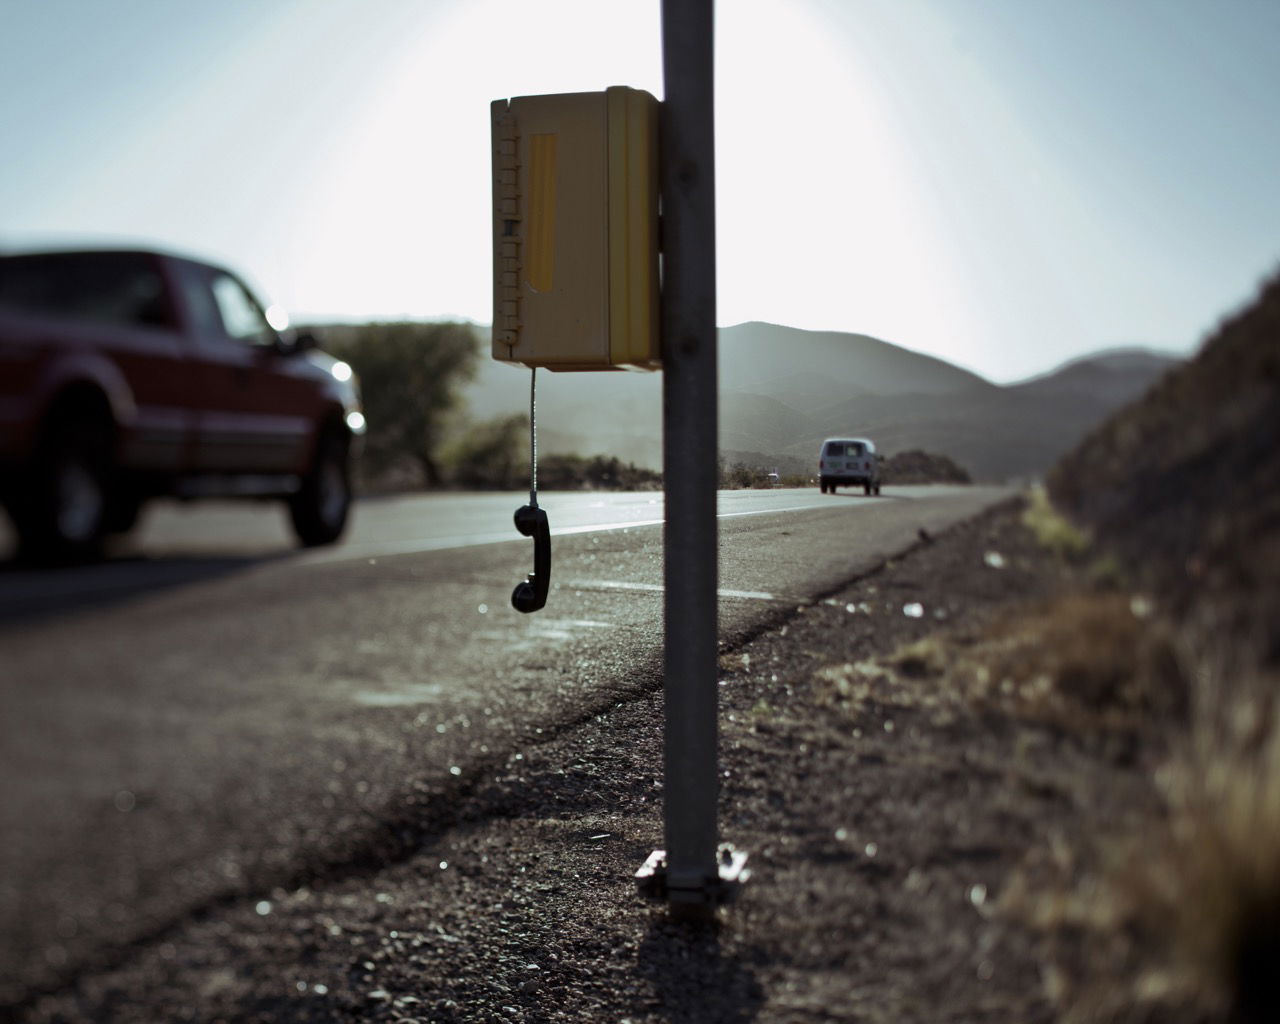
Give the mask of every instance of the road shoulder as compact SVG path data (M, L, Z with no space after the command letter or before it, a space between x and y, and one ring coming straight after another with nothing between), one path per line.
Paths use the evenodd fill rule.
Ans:
M1134 967L1106 968L1089 923L1105 837L1143 820L1159 806L1150 776L1161 746L1111 702L1037 698L1035 676L983 680L1011 626L1077 585L1076 574L1034 540L1011 503L916 544L913 550L721 656L721 834L750 854L753 878L716 929L676 925L637 897L632 875L661 837L661 694L629 700L540 746L520 750L487 776L463 781L456 823L404 861L218 908L136 949L124 964L30 1008L29 1020L748 1021L1052 1020L1127 986Z

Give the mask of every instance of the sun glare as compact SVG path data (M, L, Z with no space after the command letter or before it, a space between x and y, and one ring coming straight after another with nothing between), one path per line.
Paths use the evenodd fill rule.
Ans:
M761 3L724 8L718 22L717 197L720 322L762 319L801 327L869 332L910 347L929 349L962 341L973 330L961 274L955 268L951 247L931 215L929 190L912 163L880 86L851 59L847 44L802 6Z
M319 176L309 205L319 216L304 228L311 241L298 252L297 289L300 305L319 314L341 310L351 315L458 316L484 322L491 316L491 188L489 164L489 101L515 95L602 89L615 83L659 90L660 79L658 4L602 4L578 0L522 6L490 0L461 6L448 22L434 24L403 51L405 57L385 71L383 80L342 158ZM458 42L492 39L492 46L481 52ZM626 39L626 48L600 46L601 39Z

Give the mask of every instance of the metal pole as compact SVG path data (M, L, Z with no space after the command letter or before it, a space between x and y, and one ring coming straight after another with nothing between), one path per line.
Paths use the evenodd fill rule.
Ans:
M717 376L712 0L662 0L662 36L665 97L661 115L660 175L663 227L662 323L665 504L665 769L664 814L667 895L673 906L709 907L718 882L717 837Z

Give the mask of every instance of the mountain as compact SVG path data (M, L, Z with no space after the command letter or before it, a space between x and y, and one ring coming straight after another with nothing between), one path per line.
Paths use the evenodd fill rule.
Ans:
M1051 373L1012 385L965 389L942 394L851 399L820 410L816 417L827 423L842 420L856 425L850 432L868 434L890 453L916 447L950 456L980 480L1037 477L1116 409L1137 398L1179 360L1167 355L1139 350L1118 350L1099 353L1069 362ZM815 436L804 441L814 447L821 439Z
M1068 362L1051 373L1003 387L947 362L866 335L817 332L751 321L719 330L720 442L721 452L758 453L763 463L812 464L822 438L835 435L869 436L889 455L912 449L948 456L980 481L1039 476L1109 414L1140 394L1178 360L1136 348L1104 352ZM656 469L661 465L661 375L656 373L543 373L536 378L540 451L611 455ZM492 361L485 338L481 370L467 394L471 415L479 420L524 411L529 408L529 370Z
M1120 405L1127 404L1144 394L1155 380L1182 361L1178 358L1148 349L1128 348L1111 350L1071 360L1049 373L1010 386L1010 390L1032 395L1072 393L1097 398Z
M758 322L747 322L719 330L720 390L768 395L801 408L825 405L856 395L942 394L967 389L989 389L995 387L981 377L938 359L865 335L804 330Z

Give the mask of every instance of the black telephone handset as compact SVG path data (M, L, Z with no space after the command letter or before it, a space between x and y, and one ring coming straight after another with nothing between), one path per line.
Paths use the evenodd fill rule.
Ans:
M534 570L527 579L516 586L512 594L512 605L518 612L529 613L545 607L549 588L551 557L550 535L547 515L543 509L534 505L524 505L514 513L515 527L521 535L534 537Z

